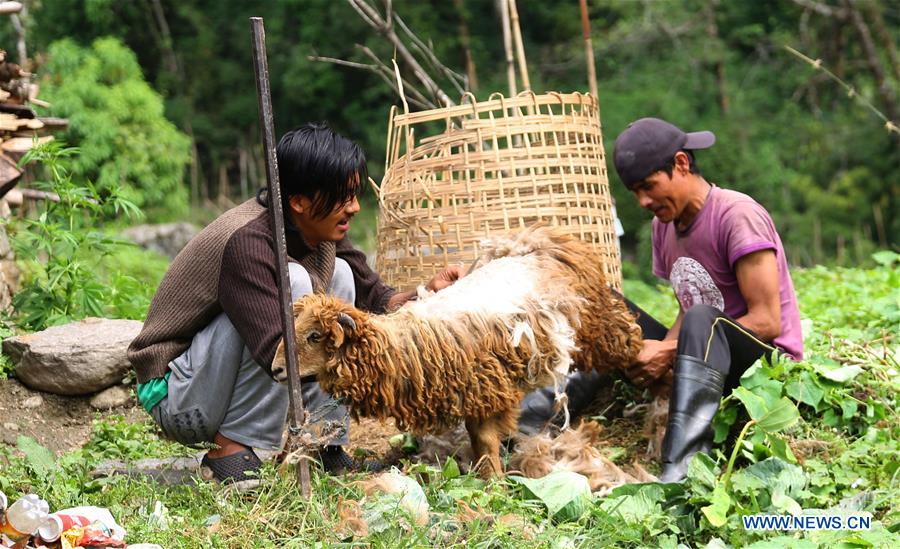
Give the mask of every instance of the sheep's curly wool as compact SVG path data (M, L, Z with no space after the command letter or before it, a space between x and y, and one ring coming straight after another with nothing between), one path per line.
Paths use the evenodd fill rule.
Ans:
M300 376L316 375L323 390L346 400L353 417L394 418L400 428L418 432L440 432L465 419L476 456L487 456L495 472L500 473L497 449L500 437L515 432L520 401L526 392L554 382L571 369L600 370L631 365L641 346L641 332L625 304L607 286L598 256L589 245L549 227L535 227L514 237L484 242L480 267L440 293L427 295L388 315L370 315L330 296L305 295L294 306ZM283 347L279 347L272 369L277 374L284 369Z

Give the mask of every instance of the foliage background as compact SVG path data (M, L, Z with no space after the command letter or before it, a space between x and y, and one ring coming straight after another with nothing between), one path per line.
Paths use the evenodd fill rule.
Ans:
M900 140L886 131L881 120L821 74L785 51L787 44L822 62L896 123L900 69L895 48L900 29L900 8L888 0L760 0L752 2L712 0L590 0L589 4L607 152L627 122L643 116L661 116L687 129L711 129L718 135L718 146L698 156L705 175L716 183L750 193L772 212L793 264L864 264L874 248L897 247L900 230L897 175L900 164ZM97 178L118 177L132 181L142 196L130 197L153 214L154 206L176 217L188 188L195 207L225 195L233 202L250 195L262 180L248 16L265 17L277 133L308 120L324 119L365 146L376 181L381 175L388 108L397 98L374 74L307 60L311 53L365 61L354 44L364 44L388 60L392 48L363 23L346 2L327 0L141 0L34 0L27 2L27 42L56 113L72 115L75 104L113 114L73 121L72 136L85 152L83 171ZM475 92L479 99L506 88L500 24L494 0L396 0L393 7L448 66L465 73L462 30L465 25L478 80ZM518 2L533 88L537 90L587 90L577 1ZM646 267L649 218L610 174L626 232L625 253ZM157 115L160 107L135 80L139 66L148 82L164 99L164 115L190 139L189 144ZM189 147L191 160L180 185L175 179ZM109 78L107 68L113 60L124 81ZM2 44L13 44L11 27L0 29ZM104 124L122 128L102 138ZM122 158L120 152L136 149L137 158ZM146 135L129 130L146 126ZM126 109L135 119L121 118Z

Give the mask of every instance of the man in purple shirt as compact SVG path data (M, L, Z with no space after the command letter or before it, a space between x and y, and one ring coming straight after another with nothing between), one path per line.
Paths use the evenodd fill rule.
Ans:
M767 211L747 195L715 186L701 176L692 151L712 147L716 138L710 131L686 133L673 125L657 118L644 118L632 123L617 139L614 152L615 167L624 184L632 191L642 207L654 212L652 234L654 274L670 281L680 305L679 315L670 329L666 329L637 309L644 334L644 346L635 365L625 373L639 388L648 386L672 373L672 388L667 429L662 448L663 469L659 479L667 483L684 479L692 455L710 450L713 432L711 422L724 392L736 387L742 374L760 357L779 351L795 359L802 358L802 338L798 307L781 240Z

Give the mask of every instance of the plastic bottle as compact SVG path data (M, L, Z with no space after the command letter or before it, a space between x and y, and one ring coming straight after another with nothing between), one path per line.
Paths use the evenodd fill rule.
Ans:
M18 541L30 537L47 520L49 512L49 504L34 494L28 494L14 503L6 510L4 523L0 527L0 531L14 541Z
M55 513L48 516L47 520L38 528L37 532L41 539L46 542L54 542L58 540L63 532L74 527L82 527L90 525L92 521L86 517L82 516L58 513Z

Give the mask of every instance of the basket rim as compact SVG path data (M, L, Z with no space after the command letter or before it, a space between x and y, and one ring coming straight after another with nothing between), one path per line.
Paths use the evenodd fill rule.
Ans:
M576 92L564 93L554 91L537 94L532 91L528 90L519 93L514 97L508 98L499 92L494 92L487 100L479 101L473 101L474 97L471 93L464 94L464 100L470 97L473 99L458 105L420 111L404 112L400 111L397 106L393 106L398 112L392 114L390 121L394 127L406 126L430 121L510 108L534 107L553 104L585 105L596 109L598 105L597 99L589 93Z

